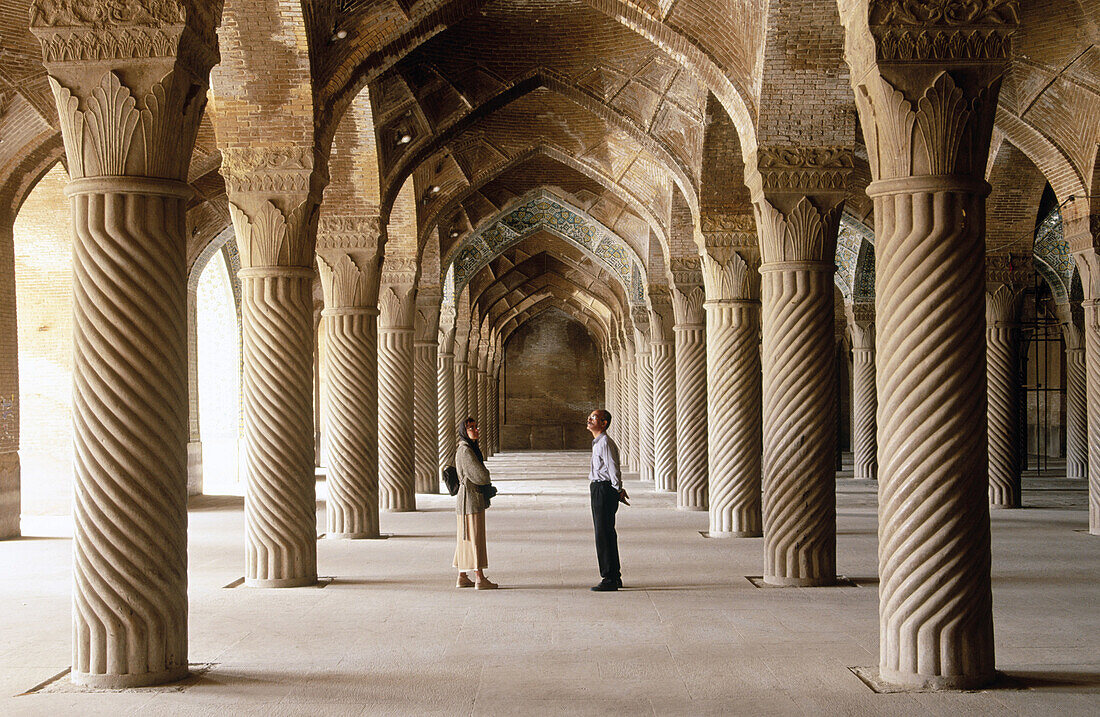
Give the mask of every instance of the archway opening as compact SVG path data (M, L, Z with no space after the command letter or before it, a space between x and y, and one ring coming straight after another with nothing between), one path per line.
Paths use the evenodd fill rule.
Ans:
M209 494L240 494L243 489L243 475L239 468L240 413L240 354L238 324L233 291L224 251L219 251L202 271L197 288L196 324L199 410L199 427L202 445L203 492Z
M603 364L596 344L583 325L559 309L551 307L516 329L505 344L502 446L503 450L542 450L585 449L591 445L591 437L585 429L585 418L592 409L603 406L604 386Z
M24 524L48 516L65 516L66 522L71 513L73 452L72 447L72 225L69 204L63 192L69 180L63 167L59 163L43 176L21 207L13 228L15 264L19 386L18 402L21 475L21 512Z

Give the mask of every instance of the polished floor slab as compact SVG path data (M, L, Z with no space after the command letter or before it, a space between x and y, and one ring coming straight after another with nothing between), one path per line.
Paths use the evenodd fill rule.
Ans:
M1009 688L966 693L875 694L848 669L877 664L876 486L838 476L838 570L858 586L810 589L757 589L745 578L762 570L762 540L706 539L707 513L676 511L675 497L630 479L632 505L618 514L625 591L595 594L586 589L598 580L587 496L585 453L517 454L494 456L489 465L501 491L488 515L490 574L503 588L492 592L455 589L453 498L418 495L418 513L382 514L383 541L319 541L321 587L275 590L228 587L243 575L243 502L239 496L207 496L193 500L190 513L190 659L202 673L179 685L126 692L82 692L60 679L32 694L22 694L63 671L69 663L70 542L65 518L26 519L27 539L0 543L0 715L170 714L177 715L575 714L728 715L1100 715L1100 539L1079 531L1087 524L1085 482L1027 476L1024 509L992 513L995 623L998 667L1010 678Z

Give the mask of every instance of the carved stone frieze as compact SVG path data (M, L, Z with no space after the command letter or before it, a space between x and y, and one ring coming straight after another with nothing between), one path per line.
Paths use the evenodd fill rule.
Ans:
M314 168L313 147L301 146L288 146L269 148L228 147L222 150L221 173L225 179L228 193L303 194L309 192Z
M929 2L910 0L874 0L869 7L869 25L876 42L877 59L882 62L925 62L937 60L965 60L972 61L1008 59L1010 51L1010 37L1019 21L1017 0L933 0Z
M673 285L684 290L694 286L702 285L703 281L702 271L699 257L695 256L671 259L669 267Z
M1018 286L1022 286L1029 282L1033 271L1033 255L1018 253L1007 253L1003 254L988 254L986 258L986 277L987 283L997 283Z
M40 40L45 64L175 58L201 79L218 60L215 30L220 21L220 3L159 0L32 0L30 7L30 30Z
M415 257L395 256L386 256L383 263L382 274L382 283L386 285L415 286L418 278L419 268Z
M763 190L796 191L803 193L818 191L847 191L849 180L854 168L854 154L851 149L840 147L760 147L757 152L757 171L758 169Z
M322 215L319 220L317 234L317 250L332 249L362 249L375 250L381 233L380 219L377 215L364 217L332 216Z
M969 25L1003 25L1018 23L1018 0L872 0L869 4L869 25L935 26L950 27Z

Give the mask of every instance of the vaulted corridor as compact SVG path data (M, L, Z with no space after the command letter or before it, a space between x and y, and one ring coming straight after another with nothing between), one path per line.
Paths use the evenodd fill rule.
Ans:
M759 575L762 540L706 539L707 514L670 510L676 498L627 476L633 505L620 511L619 530L626 590L612 595L587 591L596 576L586 484L587 453L500 453L487 462L501 491L488 515L490 573L505 588L494 592L454 591L450 561L455 539L452 498L418 495L418 512L384 515L382 541L318 541L319 559L326 569L320 586L272 592L223 587L241 578L240 541L244 520L239 497L193 497L189 514L190 658L196 675L182 684L116 693L81 693L64 678L16 698L69 664L70 540L38 539L0 543L0 564L17 569L0 582L0 633L7 638L0 654L0 713L15 715L98 714L248 715L517 714L750 715L1085 715L1100 701L1100 647L1097 643L1100 557L1087 549L1091 537L1071 530L1082 521L1087 496L1080 482L1024 476L1025 511L994 513L992 520L997 662L1008 679L990 690L966 693L875 694L847 668L875 665L877 649L876 504L874 485L838 473L838 571L857 587L756 589L744 576Z

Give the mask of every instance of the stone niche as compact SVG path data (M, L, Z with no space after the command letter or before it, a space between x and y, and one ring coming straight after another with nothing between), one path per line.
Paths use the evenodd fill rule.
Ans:
M502 444L504 450L540 450L585 449L591 446L591 437L585 426L586 417L592 409L603 405L604 389L603 367L596 344L584 326L558 309L549 309L515 331L505 345Z

